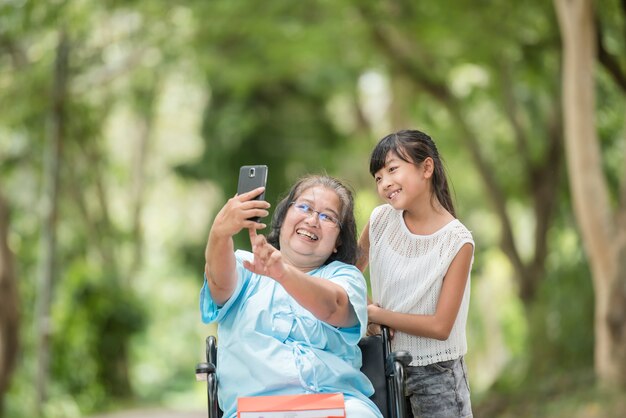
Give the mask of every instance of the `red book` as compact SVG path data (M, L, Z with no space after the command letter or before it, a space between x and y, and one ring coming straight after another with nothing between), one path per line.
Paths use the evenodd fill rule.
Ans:
M237 418L334 418L345 417L345 407L344 398L342 393L333 393L331 394L306 394L290 395L247 397L239 397L237 403Z

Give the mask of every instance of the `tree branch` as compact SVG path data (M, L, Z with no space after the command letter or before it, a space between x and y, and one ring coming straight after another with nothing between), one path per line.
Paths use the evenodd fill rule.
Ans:
M531 174L533 165L531 161L528 144L528 140L525 134L519 112L512 86L514 85L511 78L509 66L506 63L500 62L502 82L501 85L504 97L504 106L505 114L508 118L510 123L513 128L514 136L520 156L522 159L526 172Z

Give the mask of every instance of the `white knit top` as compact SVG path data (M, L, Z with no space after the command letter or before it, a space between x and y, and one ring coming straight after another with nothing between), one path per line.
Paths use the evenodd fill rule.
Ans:
M370 218L369 237L370 241L369 260L373 302L379 303L383 308L394 311L413 314L435 314L436 308L444 277L453 259L465 243L474 243L471 233L459 220L455 219L431 235L416 235L410 232L403 219L403 213L386 204L374 209ZM467 282L460 308L449 338L444 341L397 332L392 340L392 351L407 350L413 357L412 366L421 366L458 358L468 352L465 332L470 296L470 276Z

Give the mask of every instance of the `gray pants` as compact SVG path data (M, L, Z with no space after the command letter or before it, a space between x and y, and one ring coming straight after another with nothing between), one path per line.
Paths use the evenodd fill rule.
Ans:
M408 366L407 371L405 394L410 402L410 408L415 418L465 418L472 417L469 386L466 367L463 357L453 360L445 361L424 366Z

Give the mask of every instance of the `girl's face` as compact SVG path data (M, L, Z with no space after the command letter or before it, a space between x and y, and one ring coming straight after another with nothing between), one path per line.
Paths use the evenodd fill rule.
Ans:
M337 241L340 231L339 221L341 210L341 202L339 197L334 191L321 186L314 186L303 191L301 195L292 202L286 213L280 232L280 250L288 263L306 272L323 265L332 253L336 251Z
M411 163L403 160L395 152L388 152L384 167L374 174L378 194L382 199L396 209L401 210L411 210L428 201L431 193L430 185L433 169L433 162L430 157L426 158L422 163L418 164Z

